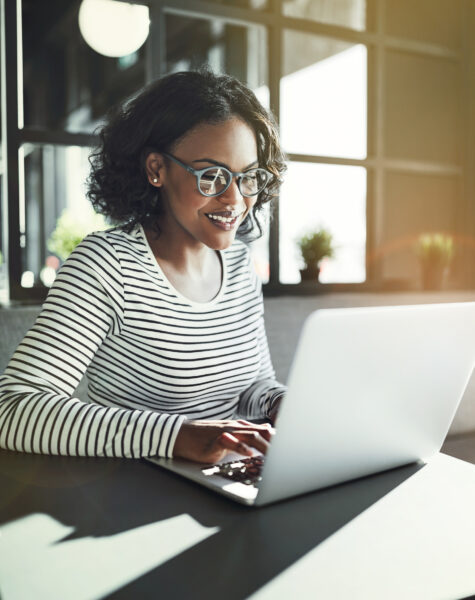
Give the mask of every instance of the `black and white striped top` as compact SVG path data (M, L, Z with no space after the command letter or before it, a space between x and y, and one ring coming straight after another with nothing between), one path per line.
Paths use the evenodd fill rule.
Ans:
M185 419L226 419L238 416L251 418L266 415L277 398L283 395L285 388L275 380L264 328L262 295L259 281L253 271L247 246L238 240L221 253L223 281L219 294L209 303L196 303L182 296L170 283L161 270L146 239L143 229L139 226L130 233L117 229L91 234L80 243L62 267L35 323L16 351L0 381L0 448L48 454L118 457L172 456L177 432ZM88 379L89 404L74 397L74 392L85 371Z

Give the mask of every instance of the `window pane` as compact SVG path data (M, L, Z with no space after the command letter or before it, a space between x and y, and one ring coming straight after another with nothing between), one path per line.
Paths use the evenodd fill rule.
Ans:
M444 60L436 60L432 57L388 50L385 54L387 73L384 79L385 118L384 128L385 151L387 156L409 160L424 160L456 164L461 162L464 141L461 108L463 105L463 77L460 64L454 61Z
M263 283L268 283L270 272L269 249L269 233L270 223L271 203L264 205L264 208L259 216L263 232L262 236L250 244L254 268Z
M324 258L321 264L320 282L325 283L362 282L366 279L365 262L366 232L366 170L360 167L291 162L281 191L279 220L280 234L280 280L284 283L298 283L300 279L299 270L304 267L296 241L303 235L311 233L321 227L329 230L333 236L335 255L332 259Z
M355 45L310 34L284 30L284 75L280 83L281 99L281 129L284 148L287 152L294 153L344 157L362 159L366 157L367 103L367 48L361 44Z
M382 261L384 279L409 280L417 282L420 275L420 264L414 247L419 234L441 232L456 236L457 228L457 215L462 213L463 199L459 178L450 176L388 172L385 177L384 195L385 203L382 224L382 238L385 244L379 251Z
M3 201L3 172L4 168L3 157L3 142L1 118L0 119L0 301L7 301L6 279L7 275L6 264L5 265L6 257L5 248L6 240L4 236L7 232L6 220L7 214ZM2 62L0 59L0 97L1 99L2 85ZM2 44L2 27L0 27L0 44Z
M352 28L358 30L364 30L366 26L366 0L334 0L330 1L326 0L283 0L283 12L284 16L303 18L312 20L328 24L337 25Z
M166 63L167 73L196 68L208 63L215 71L229 74L248 84L265 106L269 106L269 96L267 66L267 40L265 27L259 26L243 26L231 24L217 18L212 20L191 18L169 14L166 18L167 39L166 44Z
M461 26L463 22L463 0L386 0L385 9L385 27L388 34L420 41L439 44L456 49L460 48L463 42L463 37L461 33Z
M3 203L3 177L0 173L0 245L0 302L7 300L7 274L6 257L5 248L6 240L3 235L6 230L4 220L6 213ZM1 155L0 157L0 163L1 161Z
M24 191L21 195L20 214L20 229L22 233L22 287L31 287L38 284L51 285L54 272L79 240L92 231L102 228L102 219L95 214L85 195L85 181L89 171L88 155L91 149L74 146L67 147L47 145L41 146L26 144L21 148L20 155L23 159L24 171ZM53 247L51 236L55 232L55 240Z
M23 41L24 107L24 122L26 127L38 127L75 132L92 132L110 107L142 87L145 82L145 45L136 52L121 58L106 57L96 52L86 43L78 28L78 2L51 2L45 10L45 3L34 0L22 0Z

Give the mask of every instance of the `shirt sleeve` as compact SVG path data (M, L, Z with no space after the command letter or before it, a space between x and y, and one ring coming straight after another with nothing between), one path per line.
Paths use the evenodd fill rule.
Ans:
M120 332L123 318L123 283L120 264L113 247L104 234L92 234L80 243L61 268L35 323L15 352L0 380L0 448L23 452L72 456L102 456L136 458L144 456L171 456L178 431L185 418L180 415L102 406L82 401L73 395L89 364L106 336Z
M287 390L286 386L280 383L276 380L274 368L273 368L266 335L264 317L264 307L261 282L254 272L250 270L251 276L257 294L260 300L260 315L257 326L257 335L260 359L260 369L255 381L240 396L237 411L239 415L248 418L258 418L267 417L272 409L276 402L284 397Z

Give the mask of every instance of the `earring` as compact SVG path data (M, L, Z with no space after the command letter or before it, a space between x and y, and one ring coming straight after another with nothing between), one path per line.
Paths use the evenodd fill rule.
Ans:
M153 180L153 183L157 183L158 181L158 179L157 178L153 178L152 182Z

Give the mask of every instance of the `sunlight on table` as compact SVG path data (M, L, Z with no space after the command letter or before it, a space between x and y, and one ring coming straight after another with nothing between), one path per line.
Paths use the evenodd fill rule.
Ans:
M62 524L47 514L38 513L3 525L0 529L0 597L4 600L24 600L28 598L39 600L87 600L102 597L124 586L218 532L219 528L205 528L187 514L181 515L106 537L87 537L60 542L67 536L74 532L74 528Z

